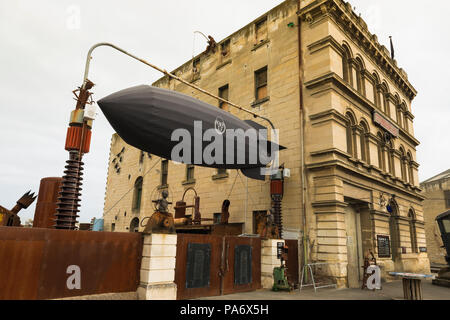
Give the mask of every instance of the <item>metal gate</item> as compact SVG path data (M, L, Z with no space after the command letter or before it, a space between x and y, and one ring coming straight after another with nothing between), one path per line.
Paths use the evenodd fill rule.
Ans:
M180 234L178 236L175 282L177 285L177 298L181 300L224 295L233 293L254 291L261 288L261 240L257 238L236 237L228 236L224 237L216 236Z

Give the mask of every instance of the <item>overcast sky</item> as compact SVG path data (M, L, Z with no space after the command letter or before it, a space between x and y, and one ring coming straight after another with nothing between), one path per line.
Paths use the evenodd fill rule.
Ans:
M65 137L70 113L75 107L71 91L81 84L88 49L97 42L111 42L161 67L172 70L205 49L205 42L197 35L195 41L193 32L198 30L211 35L218 41L237 30L280 3L280 0L232 0L224 1L210 0L136 1L78 1L74 0L45 1L0 0L0 7L0 196L0 205L11 208L22 194L30 189L38 193L40 178L62 176L68 155L64 149ZM428 2L416 0L351 0L352 4L367 22L371 32L377 34L380 42L389 48L389 35L393 35L398 65L407 71L410 81L420 93L413 103L416 136L421 142L418 152L421 181L450 168L450 113L449 102L450 82L447 77L450 70L450 44L448 40L450 31L450 1L434 1L431 9ZM96 100L119 90L141 84L150 84L162 75L108 48L100 48L94 54L90 78L97 85L94 91ZM110 142L113 131L101 113L94 125L91 152L85 156L85 183L83 189L81 222L89 222L92 217L102 217ZM20 215L23 222L34 216L35 204Z

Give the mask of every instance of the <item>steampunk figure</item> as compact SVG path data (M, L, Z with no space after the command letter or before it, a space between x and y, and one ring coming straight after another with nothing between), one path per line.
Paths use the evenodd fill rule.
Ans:
M161 198L152 202L156 204L156 211L149 220L143 233L154 234L176 234L174 219L173 215L168 211L168 206L172 203L167 200L169 194L167 190L163 190L161 194L162 198Z

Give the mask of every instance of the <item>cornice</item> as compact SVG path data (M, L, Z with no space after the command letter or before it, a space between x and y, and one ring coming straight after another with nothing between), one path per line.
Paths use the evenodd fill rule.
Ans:
M317 41L316 41L306 47L310 50L311 54L321 50L327 47L331 47L335 49L338 53L342 54L343 52L342 47L332 35L329 35L325 37Z
M425 200L425 197L418 193L414 193L401 186L395 185L377 177L370 174L364 173L360 171L356 170L343 161L339 160L332 160L328 161L318 162L306 164L306 168L309 170L318 170L330 167L335 167L349 171L353 174L361 176L364 178L368 179L380 184L387 188L391 188L403 193L420 201ZM415 187L412 189L417 190Z
M373 103L353 88L348 85L340 76L333 72L330 72L314 79L306 82L304 84L307 89L314 89L331 83L331 87L327 88L327 90L336 88L340 89L341 93L346 94L351 98L357 103L364 107L368 110L368 115L372 115L374 111L378 111L381 115L383 113L378 110ZM412 146L414 150L420 143L417 139L403 129L399 128L401 138L406 141ZM389 118L390 121L394 123L393 119ZM338 90L334 90L338 92Z
M333 119L336 120L345 126L347 122L347 118L335 109L330 109L325 111L311 115L309 117L312 122L313 126L315 124L321 123L321 122ZM318 121L321 120L323 121Z
M390 54L386 47L380 44L376 35L370 33L364 20L353 12L351 4L347 3L342 0L324 0L314 2L300 10L299 15L304 22L311 24L320 19L328 17L332 19L339 26L358 44L375 63L381 69L386 73L389 77L403 92L412 101L418 93L408 80L406 72L397 66L397 62L390 57Z

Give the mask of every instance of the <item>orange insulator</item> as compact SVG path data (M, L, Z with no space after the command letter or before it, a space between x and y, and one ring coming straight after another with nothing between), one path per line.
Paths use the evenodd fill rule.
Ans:
M283 184L284 184L283 180L271 180L271 195L278 195L282 196L284 193L284 189Z
M81 148L81 140L83 127L73 126L68 128L66 140L65 149L68 151L79 151ZM89 153L90 149L91 135L91 130L85 127L85 130L83 148L82 153L85 153L83 154Z

